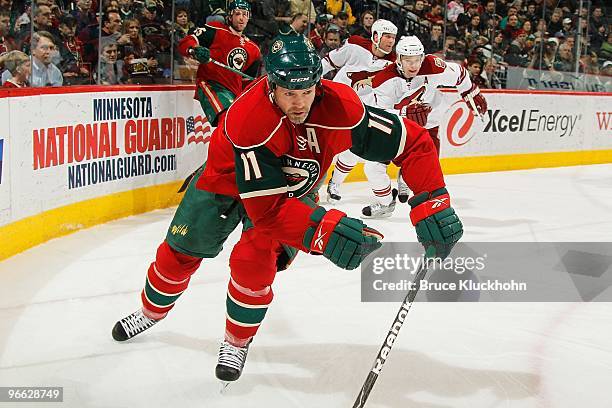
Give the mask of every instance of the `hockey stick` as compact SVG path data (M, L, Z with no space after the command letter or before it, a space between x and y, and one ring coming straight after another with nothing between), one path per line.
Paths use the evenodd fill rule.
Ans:
M363 408L372 389L379 375L395 341L417 294L421 281L427 273L427 261L428 257L426 255L416 275L411 288L404 299L402 304L380 349L377 355L373 365L367 377L352 408Z
M254 80L254 78L246 74L241 71L231 67L218 61L211 58L209 62L226 69L230 71L239 75L248 80Z

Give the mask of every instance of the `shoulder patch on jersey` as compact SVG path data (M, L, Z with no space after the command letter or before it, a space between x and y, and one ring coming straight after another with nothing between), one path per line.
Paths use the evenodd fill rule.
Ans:
M330 129L351 129L358 125L362 120L365 113L365 109L363 104L355 92L347 85L327 80L322 80L323 92L323 97L314 105L305 125Z
M424 59L420 69L417 75L427 75L443 73L446 68L446 64L445 61L438 57L433 55L427 54Z
M387 81L397 77L401 77L400 73L398 72L396 64L390 64L381 71L376 74L372 80L372 88L376 88L380 86Z
M373 44L371 40L358 35L353 35L348 38L347 43L359 46L365 49L369 52L372 53L372 44Z
M225 133L230 142L236 147L244 149L263 145L267 143L281 127L285 117L280 110L273 105L267 93L267 86L266 77L262 77L252 86L235 100L228 109L223 122Z

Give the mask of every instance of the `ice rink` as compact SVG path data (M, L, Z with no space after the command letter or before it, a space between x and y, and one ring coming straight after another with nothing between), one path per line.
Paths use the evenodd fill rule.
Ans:
M64 403L37 404L18 403L11 406L112 407L233 407L351 407L399 305L395 303L360 303L360 271L343 271L322 258L300 254L291 269L276 276L274 301L251 348L243 377L222 396L214 372L219 341L223 335L229 249L238 236L234 233L221 256L203 264L168 318L128 343L115 343L110 332L116 320L137 309L146 271L170 221L174 208L115 221L48 242L0 263L0 386L63 386ZM366 407L480 408L507 407L612 407L612 303L415 303ZM612 228L612 164L551 169L447 176L447 184L455 207L465 226L464 241L609 241ZM368 222L386 235L386 241L416 241L408 216L408 204L399 204L391 219ZM344 185L342 209L355 216L370 199L366 183Z

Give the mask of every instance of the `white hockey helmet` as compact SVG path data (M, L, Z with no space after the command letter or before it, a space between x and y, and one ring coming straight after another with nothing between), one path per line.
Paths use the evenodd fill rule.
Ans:
M396 26L390 21L383 19L377 19L373 24L371 28L371 39L374 43L376 48L387 55L391 52L380 49L380 42L383 34L390 34L397 35L398 30ZM377 33L379 38L376 41L374 38Z
M396 64L400 72L403 72L401 61L402 56L424 56L424 47L422 43L418 37L414 36L402 36L396 45L396 53L397 55Z

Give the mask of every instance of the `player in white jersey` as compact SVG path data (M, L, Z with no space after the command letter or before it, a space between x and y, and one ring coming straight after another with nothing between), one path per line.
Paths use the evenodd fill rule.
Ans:
M439 156L440 142L438 136L438 129L442 118L448 107L444 102L439 87L455 87L475 115L485 115L488 104L477 86L472 83L465 68L456 63L446 62L436 56L424 54L424 48L417 36L401 37L396 46L397 61L375 75L372 81L373 105L386 109L398 111L400 115L405 116L427 129L435 145ZM389 178L386 172L386 164L367 161L364 170L374 190L390 184ZM400 203L407 201L409 190L399 175L398 182Z
M372 25L372 36L369 40L360 36L351 36L341 48L332 51L322 60L323 66L323 75L333 70L338 70L333 81L344 83L350 86L354 89L365 104L373 105L373 94L371 90L371 82L375 74L382 71L387 65L392 65L396 58L393 48L398 28L391 22L380 18ZM328 202L333 203L340 199L339 190L335 187L342 183L348 174L360 159L354 154L348 150L338 155L334 173L328 185ZM390 183L389 185L375 190L374 194L387 206L394 206L395 202Z

